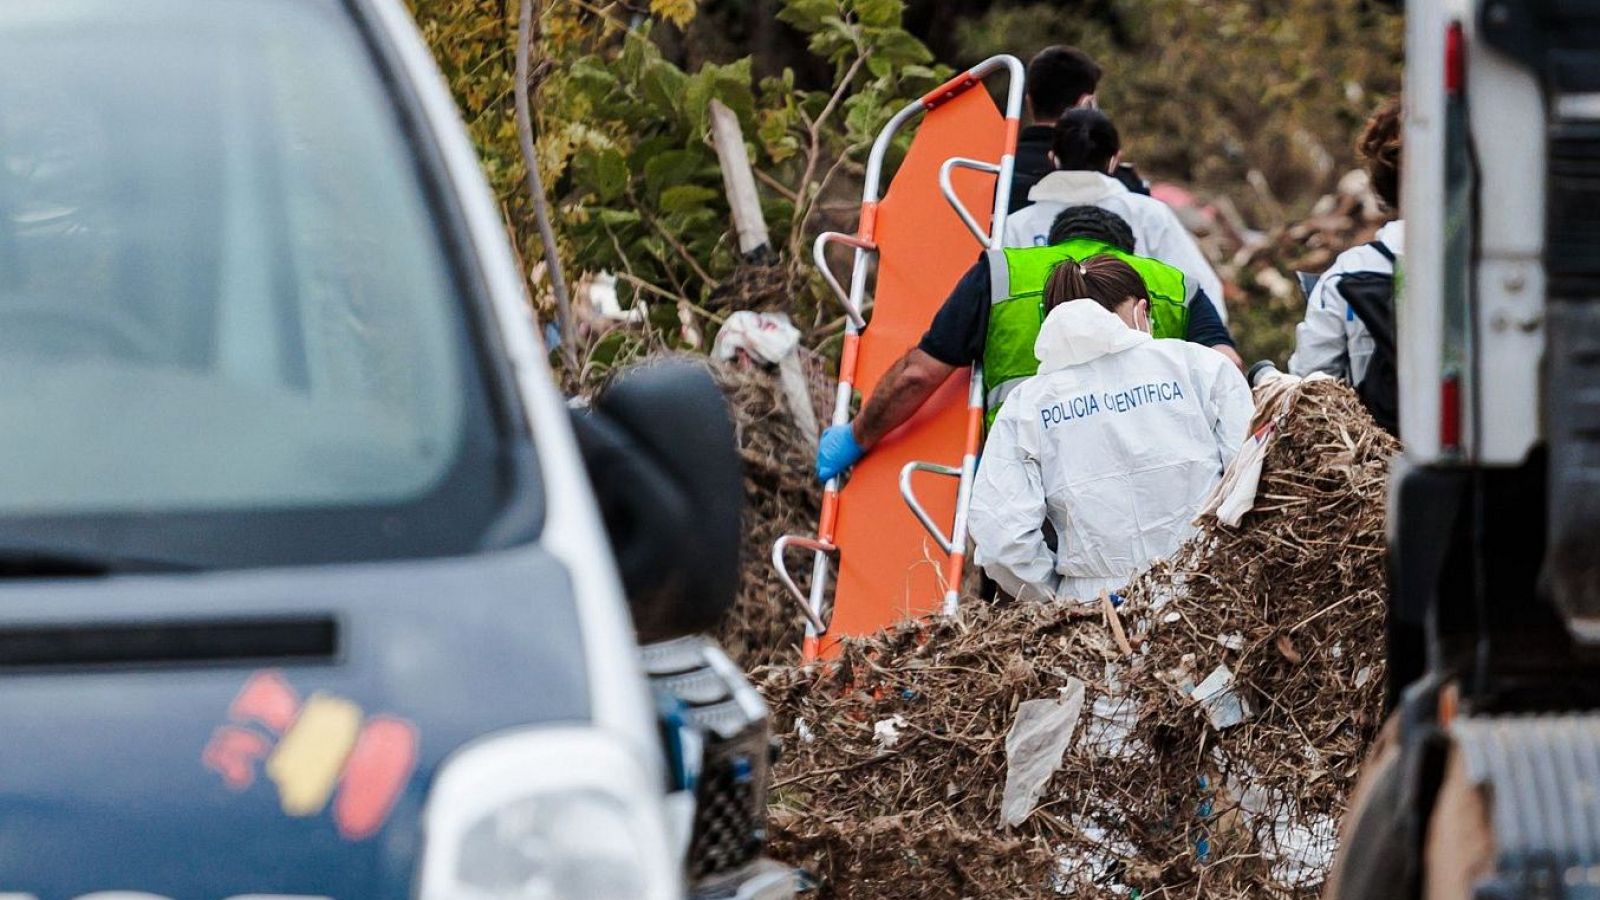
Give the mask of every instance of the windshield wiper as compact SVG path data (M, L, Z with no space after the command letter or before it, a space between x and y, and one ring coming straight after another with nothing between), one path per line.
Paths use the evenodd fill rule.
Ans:
M119 573L181 572L198 570L198 566L179 561L136 557L98 551L48 545L10 544L0 542L0 579L64 576L102 576Z

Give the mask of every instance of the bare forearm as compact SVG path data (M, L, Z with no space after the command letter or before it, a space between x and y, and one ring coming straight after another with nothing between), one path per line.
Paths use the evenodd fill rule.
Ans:
M894 364L885 375L853 424L856 441L864 449L870 449L887 434L910 418L937 389L954 369L936 360L919 350L913 350Z

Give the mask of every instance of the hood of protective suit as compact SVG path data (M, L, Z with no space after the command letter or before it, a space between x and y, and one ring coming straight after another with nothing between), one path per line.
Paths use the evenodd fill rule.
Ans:
M1125 185L1116 179L1100 172L1058 170L1045 176L1029 192L1029 202L1058 202L1070 205L1093 205L1100 200L1129 192Z
M1041 364L1040 372L1048 372L1088 362L1151 341L1151 335L1131 328L1118 316L1091 299L1084 298L1060 304L1047 315L1035 343L1035 355Z
M1211 264L1173 210L1160 200L1131 192L1115 178L1093 171L1056 171L1044 177L1029 192L1029 205L1008 215L1004 231L1004 247L1045 246L1055 218L1066 208L1081 205L1091 205L1116 214L1127 222L1135 237L1134 253L1162 261L1183 271L1196 287L1205 291L1225 324L1228 319L1223 286Z
M1376 233L1375 238L1386 245L1394 254L1402 256L1405 254L1405 228L1403 219L1397 219L1386 224Z

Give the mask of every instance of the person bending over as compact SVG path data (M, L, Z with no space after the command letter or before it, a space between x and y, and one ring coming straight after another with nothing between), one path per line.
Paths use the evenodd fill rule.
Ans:
M1096 599L1102 590L1117 590L1156 559L1173 553L1194 531L1192 519L1245 440L1253 410L1250 391L1240 371L1220 355L1187 342L1151 340L1149 306L1139 275L1123 260L1098 256L1083 263L1065 262L1053 272L1046 290L1047 317L1035 345L1041 370L1016 389L1001 410L988 439L974 485L969 522L978 561L1001 588L1019 599ZM1047 546L1043 527L1048 520L1058 538L1056 551Z
M984 362L985 396L991 419L1015 382L1037 370L1032 345L1044 318L1043 288L1050 269L1064 258L1080 258L1109 253L1118 255L1141 272L1155 308L1155 337L1180 337L1215 350L1243 369L1227 328L1208 299L1183 273L1155 260L1133 256L1135 240L1127 222L1114 213L1091 205L1062 210L1051 229L1049 246L985 252L961 279L916 347L891 366L853 423L827 428L819 443L817 469L820 480L829 480L855 464L886 435L908 419L957 368Z

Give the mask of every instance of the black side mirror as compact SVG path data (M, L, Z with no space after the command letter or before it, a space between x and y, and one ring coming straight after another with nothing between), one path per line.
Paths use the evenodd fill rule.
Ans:
M595 398L592 409L573 414L579 443L611 542L640 640L646 643L712 629L732 606L738 589L743 499L742 475L733 426L722 392L704 366L682 360L648 364L620 374Z

